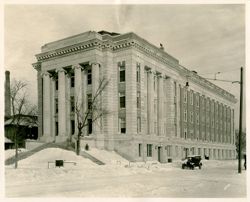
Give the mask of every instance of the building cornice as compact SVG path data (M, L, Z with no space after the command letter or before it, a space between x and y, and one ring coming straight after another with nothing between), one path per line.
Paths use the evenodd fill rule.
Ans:
M117 52L129 48L134 48L156 60L164 64L167 64L169 68L177 72L184 77L188 76L190 80L218 95L234 103L237 102L236 98L231 94L219 87L198 75L187 69L179 64L179 61L159 48L133 33L126 33L126 34L115 36L110 36L104 35L103 39L95 38L86 41L61 48L46 52L38 54L36 56L38 62L33 64L33 67L38 70L41 69L41 62L42 62L62 57L78 53L95 49L102 51L106 51Z

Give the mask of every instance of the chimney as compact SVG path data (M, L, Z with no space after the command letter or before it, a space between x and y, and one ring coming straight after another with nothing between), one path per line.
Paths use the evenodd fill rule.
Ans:
M5 71L5 116L6 118L11 116L11 103L10 88L10 73L9 71Z

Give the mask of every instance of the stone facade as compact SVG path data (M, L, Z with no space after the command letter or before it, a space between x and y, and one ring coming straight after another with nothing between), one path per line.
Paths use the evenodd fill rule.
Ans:
M236 100L234 96L191 71L180 65L178 60L168 54L161 48L155 46L133 33L120 34L114 33L89 31L85 33L43 45L41 53L36 55L38 62L32 65L37 69L39 117L39 135L40 139L47 142L52 141L65 141L72 135L77 134L76 117L73 106L78 102L83 104L83 114L88 106L88 102L96 92L98 83L102 78L106 78L109 82L99 98L101 105L109 112L93 123L89 122L88 126L83 129L84 135L81 142L82 148L87 144L98 148L116 151L128 159L134 161L141 161L156 160L163 162L179 159L191 154L206 155L213 159L230 159L235 157L234 107ZM187 81L190 87L185 87Z

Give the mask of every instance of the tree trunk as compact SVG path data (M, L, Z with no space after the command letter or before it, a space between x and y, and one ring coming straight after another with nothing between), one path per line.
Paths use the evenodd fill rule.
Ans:
M18 165L18 148L17 135L17 131L15 131L15 169L17 169Z
M79 155L80 153L80 138L78 136L76 144L76 154Z

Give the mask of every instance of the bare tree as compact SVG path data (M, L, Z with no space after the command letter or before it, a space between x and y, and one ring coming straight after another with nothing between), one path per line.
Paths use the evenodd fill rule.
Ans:
M11 108L12 112L11 123L14 127L14 132L13 130L14 135L15 151L15 168L19 167L18 166L18 145L20 141L20 135L22 132L21 125L23 121L24 123L23 116L24 115L29 115L34 117L37 113L37 107L31 104L28 100L27 87L27 83L23 81L14 80L11 84L10 94L11 102ZM30 122L28 123L33 124L35 123L35 119L31 118L29 119L25 119L25 124L29 124L26 122Z
M76 145L76 154L79 155L80 151L80 138L84 136L83 132L83 128L88 126L88 119L90 118L92 119L92 123L94 123L103 116L107 114L108 114L108 112L104 106L102 104L101 97L102 93L107 86L109 82L106 78L103 78L99 80L97 88L95 92L92 96L91 102L88 102L87 107L84 108L84 103L77 97L75 105L75 109L76 121L78 132L77 130Z

